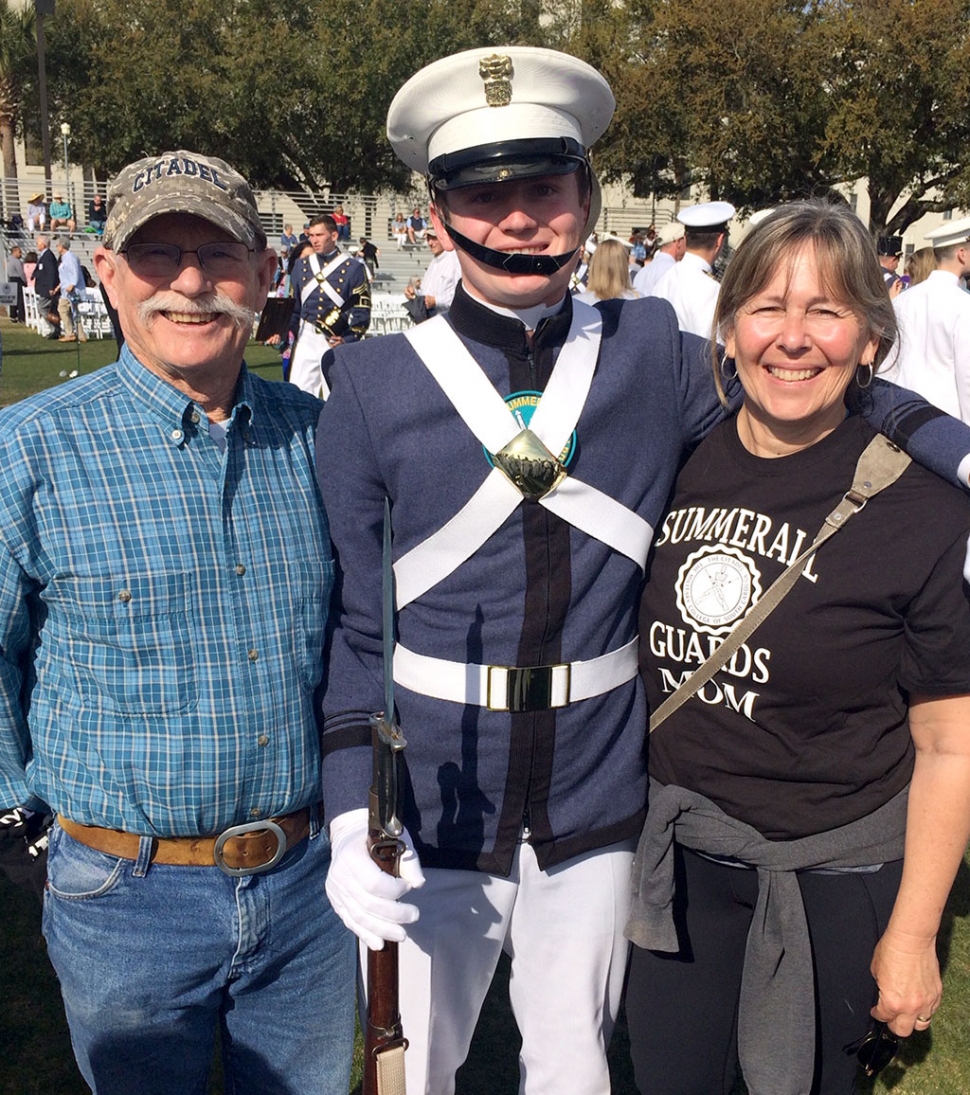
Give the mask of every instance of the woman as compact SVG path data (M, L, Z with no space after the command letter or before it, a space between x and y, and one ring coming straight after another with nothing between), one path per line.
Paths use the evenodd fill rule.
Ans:
M406 221L403 212L398 212L391 224L391 230L398 249L403 249L404 246L408 239L408 230Z
M632 289L630 281L630 267L628 251L622 242L616 239L607 239L597 245L589 264L589 274L586 291L578 295L579 299L594 305L597 301L617 298L632 299L639 297L639 293Z
M909 279L909 288L927 279L936 268L935 252L933 247L926 247L914 251L905 261L905 271Z
M876 1019L902 1037L928 1028L942 993L935 943L942 909L970 834L970 614L963 588L970 503L954 489L912 464L812 556L787 596L717 673L649 736L650 803L634 873L634 902L628 932L635 943L626 1002L637 1081L643 1095L713 1095L731 1092L739 1058L750 1091L762 1095L851 1092L857 1071L854 1053ZM858 417L845 418L844 398L851 385L866 386L896 337L893 309L862 223L846 208L801 202L778 209L756 227L739 247L722 281L715 326L727 349L722 374L739 380L745 392L741 410L704 440L680 474L670 512L657 536L641 610L641 668L652 711L690 676L813 538L853 482L856 462L873 435Z

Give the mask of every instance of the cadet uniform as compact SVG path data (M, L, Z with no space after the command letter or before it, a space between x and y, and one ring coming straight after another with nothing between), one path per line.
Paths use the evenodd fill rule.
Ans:
M711 263L691 249L690 229L711 232L727 230L727 222L735 213L734 207L728 202L710 202L696 205L680 212L678 219L688 230L688 249L679 263L665 273L653 287L651 295L669 301L676 312L680 329L710 339L720 285L713 275Z
M970 422L970 296L960 285L956 269L937 269L924 281L902 292L893 302L900 328L897 363L886 373L897 383L918 392L934 405L966 422ZM953 224L945 224L926 236L938 248L961 244L970 246L970 217Z
M330 337L341 337L346 343L362 339L369 325L371 304L369 281L364 264L336 249L325 255L309 254L298 262L292 277L295 301L293 324L297 325L297 341L293 351L289 380L303 390L325 398L328 392L321 370L321 359L328 349Z

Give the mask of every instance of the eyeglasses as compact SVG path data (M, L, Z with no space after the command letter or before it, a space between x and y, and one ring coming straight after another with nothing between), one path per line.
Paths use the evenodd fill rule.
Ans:
M858 1062L867 1077L872 1077L881 1071L892 1061L899 1047L899 1038L885 1022L875 1022L860 1044L856 1054Z
M248 265L248 256L256 251L237 241L207 243L194 250L185 250L171 244L155 243L144 243L132 244L120 254L125 255L129 266L136 275L148 277L172 277L179 271L184 255L196 255L200 267L210 275L217 278L232 278L242 276Z

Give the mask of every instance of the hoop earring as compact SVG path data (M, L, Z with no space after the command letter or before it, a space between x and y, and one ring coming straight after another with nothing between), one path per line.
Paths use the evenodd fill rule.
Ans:
M728 383L736 379L738 375L735 359L724 356L719 363L719 371L723 380ZM725 366L730 361L732 371L729 373Z
M862 363L857 367L855 379L858 387L861 389L866 389L871 385L874 375L874 366L872 362ZM868 376L864 383L860 378L860 374L863 370L868 370Z

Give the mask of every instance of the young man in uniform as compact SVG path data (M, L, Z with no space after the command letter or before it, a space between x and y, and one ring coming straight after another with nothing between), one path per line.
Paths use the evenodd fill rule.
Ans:
M314 251L297 263L292 276L295 297L292 325L296 327L296 341L292 354L289 381L305 391L317 396L328 394L321 372L321 359L327 351L337 345L362 339L370 323L371 296L366 268L352 256L339 250L337 226L330 215L324 214L310 221L307 234Z
M337 351L318 435L318 470L339 563L340 604L324 699L324 788L334 852L327 893L343 919L370 948L398 940L408 1088L414 1095L451 1095L500 953L512 956L511 1004L522 1035L521 1090L529 1095L609 1095L606 1054L623 984L630 862L646 808L645 702L636 674L636 608L648 550L682 454L724 413L715 396L707 342L681 333L669 304L651 299L584 305L567 294L579 247L597 218L598 190L587 152L609 123L615 101L604 78L579 59L539 48L475 49L434 63L408 81L389 108L388 134L399 157L429 179L433 224L447 249L457 249L463 277L449 311L402 334ZM399 880L379 872L366 851L371 715L383 706L381 547L385 496L391 503L397 620L393 669L400 726L407 741L401 810L408 850ZM970 448L963 433L950 439L961 456Z

